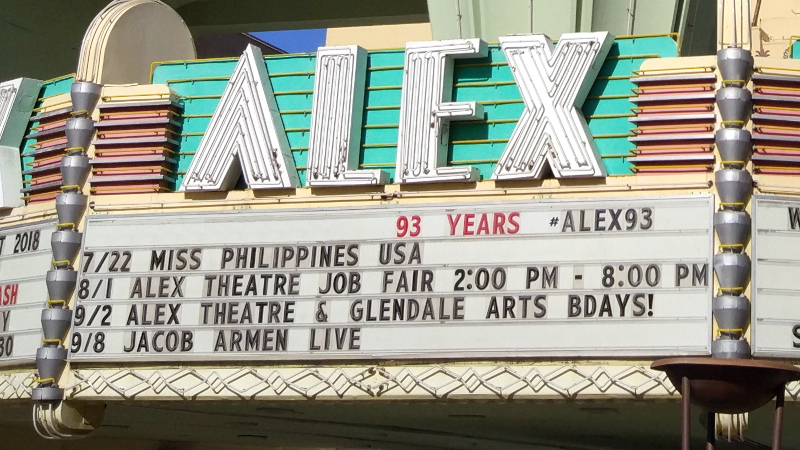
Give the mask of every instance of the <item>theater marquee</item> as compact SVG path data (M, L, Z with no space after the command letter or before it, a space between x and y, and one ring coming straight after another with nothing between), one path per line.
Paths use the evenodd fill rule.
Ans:
M87 223L70 347L72 361L280 360L355 359L642 356L709 353L713 197L709 196L584 200L580 201L542 201L302 210L242 211L152 215L90 216Z

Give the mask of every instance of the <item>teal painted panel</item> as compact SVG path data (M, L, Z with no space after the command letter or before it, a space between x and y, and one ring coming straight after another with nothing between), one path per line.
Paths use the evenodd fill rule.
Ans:
M604 158L603 161L607 171L608 175L613 176L628 175L632 175L633 173L631 169L634 165L627 161L627 158Z
M39 98L36 103L35 107L38 108L41 106L43 100L47 98L62 94L68 94L74 81L74 75L67 75L65 76L45 81L42 85L39 91ZM34 139L23 139L20 145L20 154L32 149L36 142ZM29 168L28 164L32 162L34 158L31 156L21 158L22 170L25 170ZM33 132L32 127L37 126L39 122L31 122L25 132L25 136ZM23 180L26 181L32 178L32 175L23 175Z
M402 66L404 62L404 49L396 49L394 50L384 50L370 51L368 57L368 68L392 66Z
M61 94L68 94L74 81L74 76L71 75L66 76L50 80L43 83L40 92L40 99L41 99Z
M374 68L369 67L367 75L367 84L373 86L382 86L401 85L402 83L403 69L394 69L384 70L382 67Z
M791 46L791 50L790 54L792 59L800 59L800 45L798 45L799 40L794 40Z
M472 165L478 168L483 179L490 176L524 108L519 92L499 45L490 45L487 58L458 59L454 65L453 99L459 101L476 101L484 106L484 120L461 123L454 121L451 126L448 160L455 165ZM633 147L626 138L633 127L629 120L633 104L629 101L634 86L630 79L646 59L656 57L677 57L677 45L671 36L648 37L619 39L614 43L582 108L608 173L612 175L631 175L630 166L626 156ZM404 55L403 49L370 51L368 57L361 154L359 160L362 168L380 168L394 173ZM164 63L154 68L153 83L167 83L181 96L184 104L184 136L181 142L178 177L180 182L214 110L236 63L236 59ZM267 68L296 164L303 180L307 158L308 130L310 126L316 56L312 54L266 56Z
M376 164L385 165L389 165L393 167L396 159L396 153L397 151L396 146L389 145L387 146L379 146L370 148L374 151L366 152L362 154L363 158L360 160L360 164L367 166L372 166Z

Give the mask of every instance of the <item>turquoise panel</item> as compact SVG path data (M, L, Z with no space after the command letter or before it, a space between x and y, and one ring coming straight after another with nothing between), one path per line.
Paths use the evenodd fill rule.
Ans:
M452 122L449 139L448 160L452 165L471 165L479 169L482 179L490 176L524 108L519 91L499 45L490 45L487 58L457 59L454 66L452 99L459 101L478 101L484 108L484 119L474 121ZM585 117L609 175L631 175L630 166L626 156L633 147L626 139L633 126L629 120L633 104L629 101L634 85L629 80L647 58L677 56L677 45L670 35L634 38L622 38L615 41L582 108ZM364 114L359 161L362 168L380 168L394 173L404 57L404 49L372 51L368 55ZM180 151L178 184L189 164L236 63L236 59L166 63L156 66L153 75L153 83L167 83L181 96L185 109L184 125ZM296 164L303 180L307 158L308 130L310 126L316 56L312 54L265 57L267 68Z
M56 95L69 93L75 77L71 75L66 76L50 80L42 84L40 95L40 99Z
M35 108L39 108L43 100L49 97L62 94L68 94L74 81L74 75L65 76L45 81L42 85L39 92L39 98L36 103ZM36 141L33 139L23 139L19 149L21 153L31 150ZM33 156L21 157L22 171L30 167L26 166L34 160ZM39 123L33 121L25 132L25 136L35 131L31 129ZM23 175L23 180L28 180L33 177L29 175ZM34 114L37 112L34 109Z
M792 42L790 54L792 59L800 59L800 45L798 45L799 40L795 40Z

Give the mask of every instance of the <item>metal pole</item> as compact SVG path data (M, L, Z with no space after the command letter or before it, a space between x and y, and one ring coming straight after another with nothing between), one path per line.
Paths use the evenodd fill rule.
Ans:
M773 429L772 450L780 450L781 446L783 414L785 397L785 385L781 385L776 397L776 406L774 416Z
M681 450L690 450L691 419L690 387L690 383L688 377L682 377L682 384L682 443Z
M707 434L706 450L715 450L716 431L715 427L716 425L715 416L715 412L707 412L707 418L706 422Z

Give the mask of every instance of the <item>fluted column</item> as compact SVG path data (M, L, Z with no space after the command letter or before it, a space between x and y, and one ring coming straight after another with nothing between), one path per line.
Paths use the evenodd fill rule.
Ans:
M59 380L66 366L68 351L65 345L71 325L72 315L69 305L76 286L77 274L74 265L81 247L82 235L78 230L78 226L86 209L88 198L82 191L91 170L87 151L95 132L94 122L91 115L100 97L102 85L79 81L72 84L71 95L73 110L65 128L68 146L60 164L62 179L61 193L57 195L55 203L58 220L57 230L50 236L53 256L52 269L47 273L46 284L49 298L41 316L43 335L42 346L37 350L36 361L39 384L32 390L32 399L41 403L56 404L64 398L64 390L59 385Z
M715 142L721 161L715 176L717 192L720 200L720 208L714 215L714 227L721 246L714 257L714 268L719 284L719 293L712 301L712 311L718 326L718 333L712 344L712 356L720 358L750 358L750 345L743 336L749 324L750 303L744 292L749 281L751 261L745 250L751 231L751 217L745 209L752 193L753 179L747 168L752 152L751 134L746 128L752 109L752 94L746 87L753 70L753 58L749 50L736 47L719 50L717 57L718 67L723 79L716 95L717 108L721 118L721 128L716 131Z

